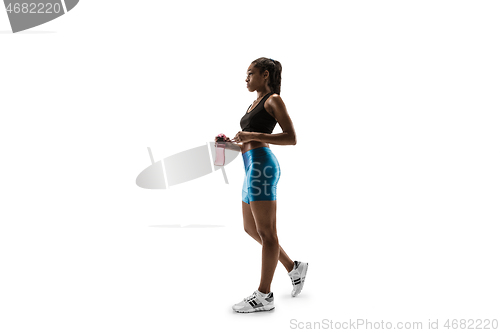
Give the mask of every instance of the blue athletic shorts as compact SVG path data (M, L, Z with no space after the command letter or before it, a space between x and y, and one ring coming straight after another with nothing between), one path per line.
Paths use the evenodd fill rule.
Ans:
M245 171L245 178L243 183L242 196L242 200L248 204L252 201L276 200L276 191L281 172L277 158L268 147L259 147L245 152L242 156L243 156Z

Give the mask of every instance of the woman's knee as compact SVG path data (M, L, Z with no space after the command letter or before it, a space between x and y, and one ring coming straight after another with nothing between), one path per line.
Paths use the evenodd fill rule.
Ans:
M257 229L258 234L262 240L264 243L264 241L273 242L278 242L278 238L277 235L276 230L268 229Z
M245 229L245 231L247 234L258 242L262 244L262 240L260 236L257 232L256 230L249 230Z
M244 230L247 234L252 235L253 235L257 232L254 229L246 226L244 226Z

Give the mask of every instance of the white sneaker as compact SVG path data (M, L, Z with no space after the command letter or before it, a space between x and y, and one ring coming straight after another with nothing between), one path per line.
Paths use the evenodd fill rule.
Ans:
M251 296L244 298L243 301L232 306L233 310L240 313L247 313L261 311L268 311L274 309L274 299L272 291L266 295L261 293L256 289Z
M308 263L304 262L294 261L294 267L288 274L290 277L292 281L293 289L291 293L292 297L294 297L300 294L304 284L306 275L308 268Z

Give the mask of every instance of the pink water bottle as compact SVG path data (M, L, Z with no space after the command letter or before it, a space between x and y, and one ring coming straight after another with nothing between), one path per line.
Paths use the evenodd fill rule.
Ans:
M230 140L222 133L216 137L215 147L216 155L214 165L219 166L223 166L225 162L225 148L226 146L225 141L226 141Z
M225 162L225 143L221 142L217 142L215 143L216 157L214 165L219 166L223 166Z

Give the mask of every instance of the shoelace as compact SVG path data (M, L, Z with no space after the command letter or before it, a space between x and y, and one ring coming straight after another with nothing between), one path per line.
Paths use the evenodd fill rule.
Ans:
M256 299L256 293L254 290L254 293L248 297L244 298L244 301L248 302L254 299Z

